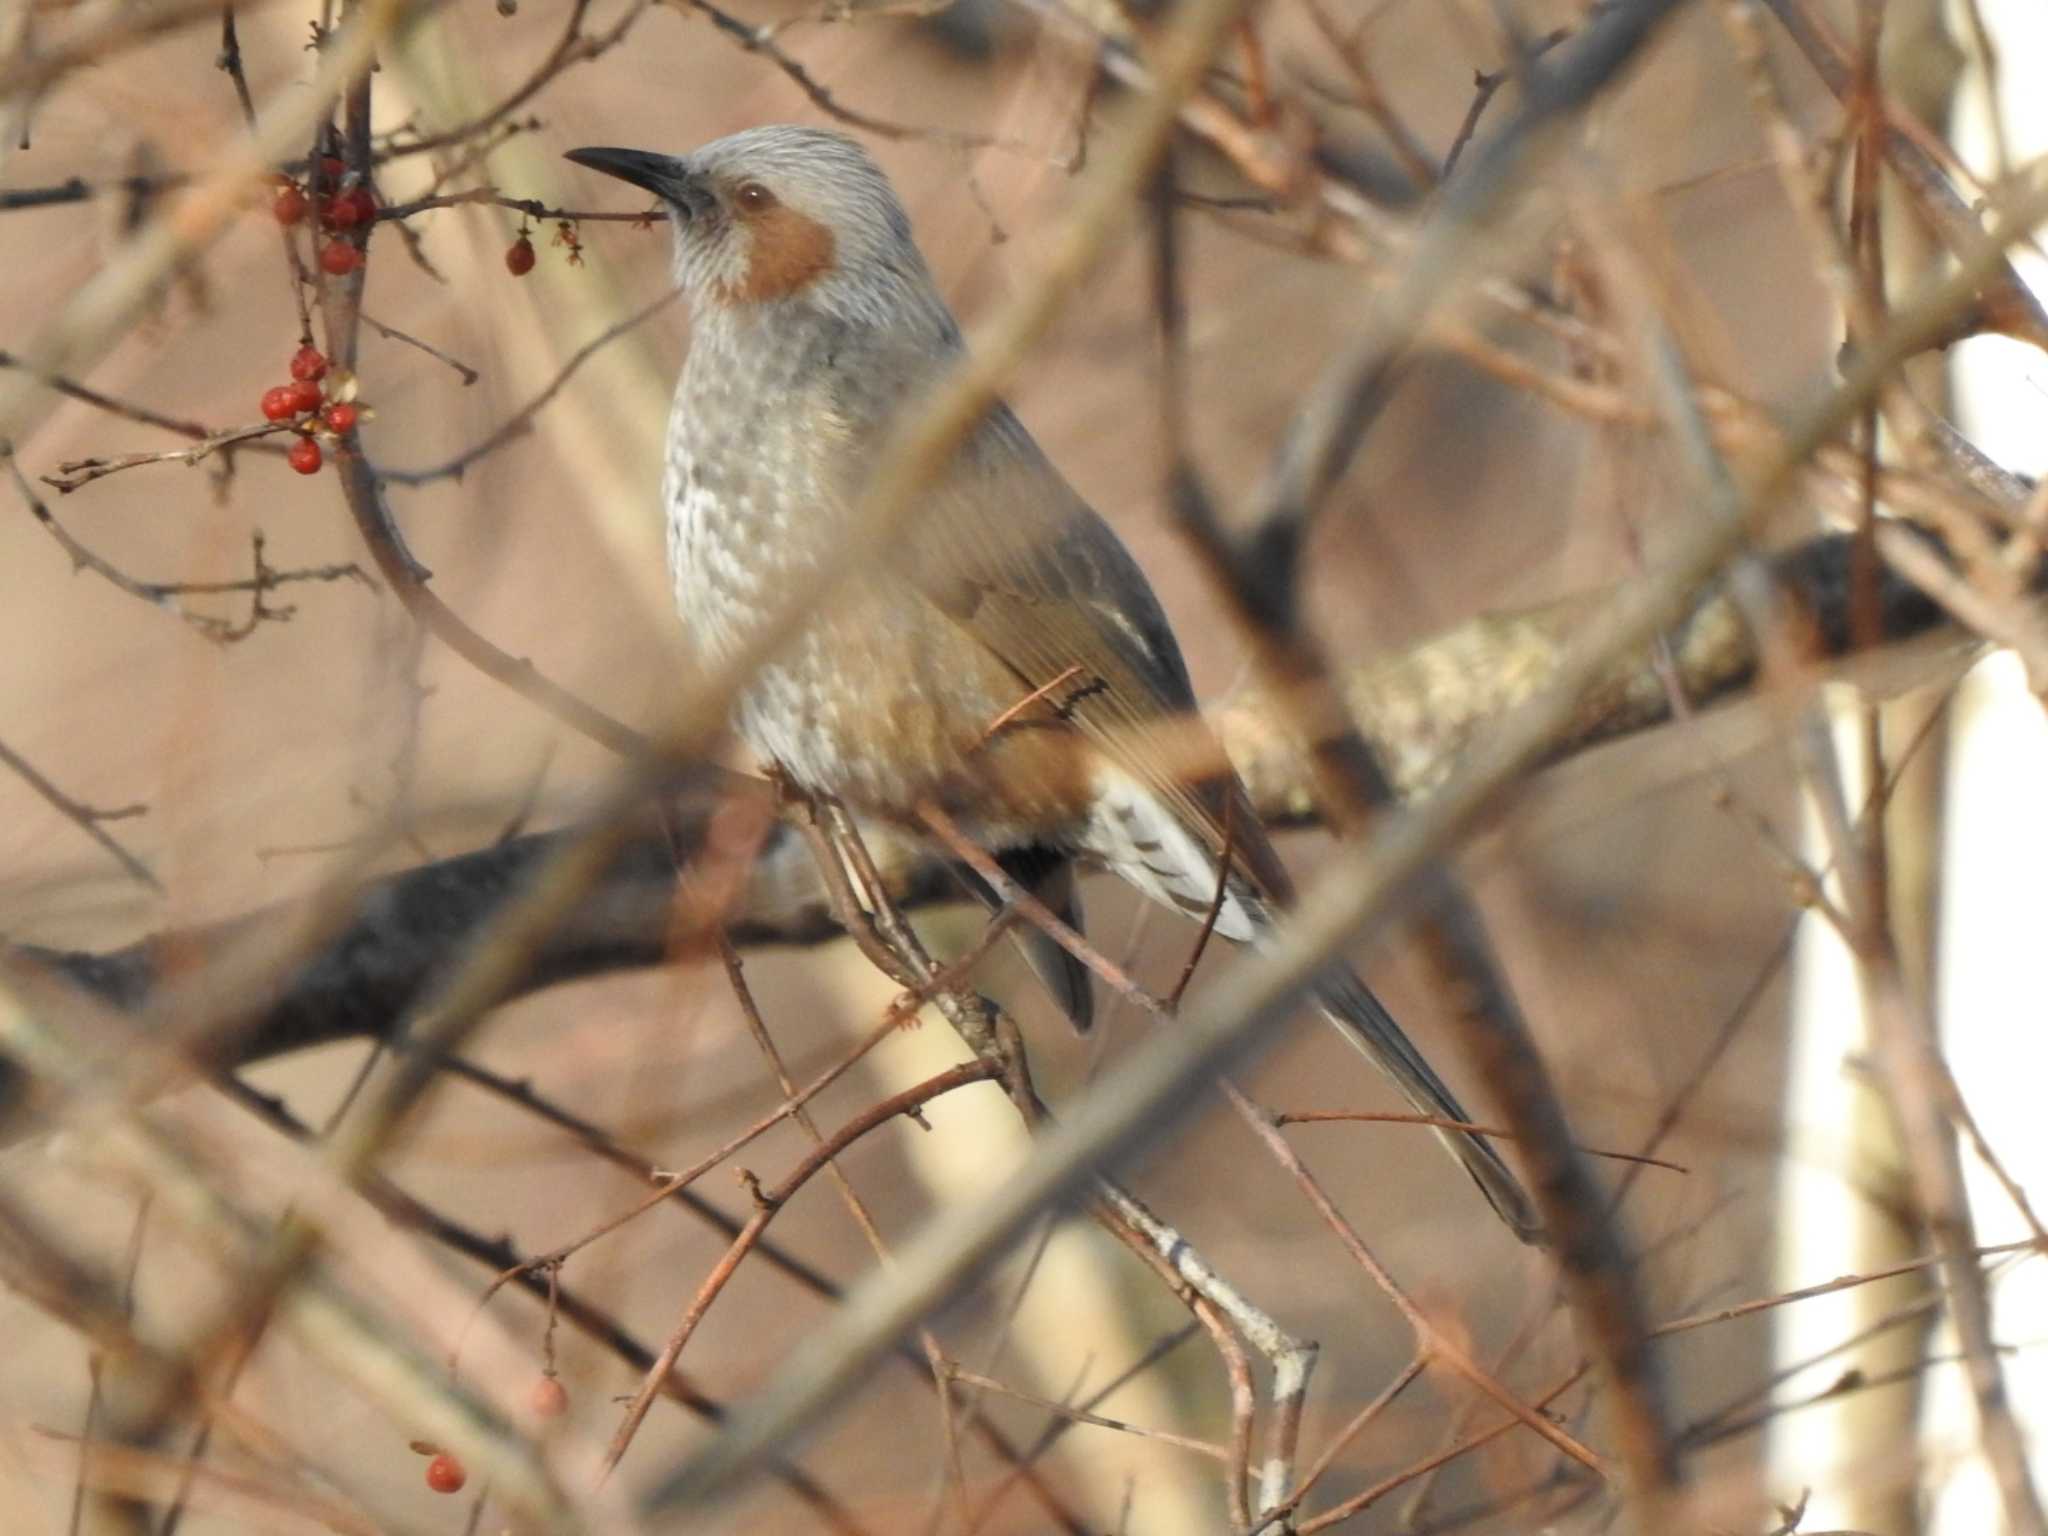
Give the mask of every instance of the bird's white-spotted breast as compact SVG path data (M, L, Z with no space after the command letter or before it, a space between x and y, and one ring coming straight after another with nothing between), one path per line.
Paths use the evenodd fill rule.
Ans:
M1035 729L989 730L1030 691L1012 673L961 644L953 625L908 575L902 556L885 551L802 622L775 660L759 669L735 708L734 727L752 749L806 786L877 814L908 817L926 797L959 809L980 834L995 837L1082 821L1093 796L1079 744L1045 708L1034 712ZM711 317L697 329L673 404L664 484L670 569L677 608L705 664L729 662L779 610L782 597L829 562L844 561L848 466L870 459L887 420L853 420L842 405L841 370L871 363L855 340L828 321L763 337L759 319L744 312Z

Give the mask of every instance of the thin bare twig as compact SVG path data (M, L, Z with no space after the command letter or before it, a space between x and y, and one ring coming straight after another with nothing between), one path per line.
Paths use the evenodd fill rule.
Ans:
M722 930L717 940L720 959L753 1039L772 1069L786 1102L796 1098L796 1087L745 977L743 961ZM944 1460L957 1492L964 1500L967 1483L950 1384L953 1363L947 1358L935 1333L923 1327L918 1334L936 1386L945 1448ZM843 1203L878 1260L886 1262L889 1255L877 1222L835 1156L829 1159L826 1167ZM791 1114L816 1149L822 1149L827 1142L805 1105L795 1104ZM911 1117L922 1120L913 1109Z
M1417 189L1434 188L1441 176L1418 136L1394 110L1381 87L1363 45L1364 22L1354 33L1343 33L1320 0L1301 0L1303 8L1318 32L1343 65L1352 85L1355 104L1378 126Z
M1275 1125L1329 1123L1377 1123L1410 1124L1510 1140L1515 1139L1515 1133L1508 1128L1411 1113L1336 1111L1273 1112L1270 1117ZM1681 1174L1692 1171L1683 1165L1647 1154L1592 1147L1580 1147L1589 1157L1654 1167Z
M1898 174L1951 253L1960 254L1983 237L1976 200L1960 194L1941 164L1938 141L1888 99L1883 105L1885 121L1883 149L1887 164ZM2003 257L1989 268L1976 303L1958 309L1950 340L1987 325L2048 350L2048 312ZM1854 87L1855 70L1851 52L1804 0L1762 0L1832 94L1846 103Z
M0 761L33 789L42 799L104 849L133 878L151 890L161 893L165 888L145 863L105 830L104 823L147 814L147 805L137 804L105 809L93 807L68 795L4 742L0 740Z
M1871 892L1875 879L1865 848L1855 839L1842 797L1840 772L1827 731L1815 727L1804 734L1825 829L1841 866L1849 926L1842 935L1861 967L1870 1011L1875 1054L1900 1130L1919 1206L1942 1260L1941 1269L1977 1413L1979 1438L1996 1482L2007 1522L2018 1536L2048 1534L2048 1516L2028 1465L2024 1435L2015 1419L1993 1335L1988 1290L1975 1256L1978 1244L1962 1175L1957 1120L1948 1107L1959 1095L1934 1039L1931 1022L1913 1001L1903 975L1895 941Z
M1226 1081L1221 1086L1225 1097L1299 1187L1354 1260L1396 1308L1416 1336L1417 1349L1446 1364L1559 1451L1603 1479L1612 1476L1606 1461L1497 1381L1415 1304L1368 1248L1354 1227L1345 1219L1274 1123L1273 1117Z
M754 26L710 0L660 0L668 9L701 14L720 32L746 51L763 56L800 90L818 110L843 124L888 140L932 142L960 150L992 148L1044 158L1028 146L986 135L939 127L909 125L878 118L845 105L804 64L779 44L774 26Z
M806 1153L780 1182L765 1189L748 1177L755 1210L691 1300L615 1430L604 1456L606 1471L616 1467L681 1352L711 1306L773 1218L810 1177L829 1164L836 1154L870 1131L960 1087L999 1077L1000 1063L978 1058L959 1064L868 1107Z
M948 1378L1006 1398L1033 1405L1069 1423L1104 1428L1187 1451L1212 1460L1227 1461L1233 1456L1230 1447L1100 1414L1018 1389L1000 1381L957 1365L948 1365Z
M1490 103L1501 88L1516 78L1517 68L1510 67L1491 72L1476 71L1474 75L1474 96L1445 156L1441 179L1447 180L1454 174L1458 161L1471 142ZM1531 63L1570 38L1570 30L1559 28L1534 41L1529 47L1523 64Z
M168 431L193 440L205 440L219 436L221 430L190 419L169 416L150 407L116 399L75 380L55 375L44 375L40 381L57 392L114 415ZM27 364L5 350L0 350L0 368L28 368Z
M571 223L592 222L626 223L646 229L654 228L655 217L646 211L629 213L616 211L585 210L556 207L538 199L508 196L494 186L485 186L452 193L435 192L406 202L380 206L375 217L382 222L405 223L422 213L442 209L470 206L491 206L518 212L538 223L567 221Z
M1260 1470L1260 1509L1279 1496L1294 1463L1302 1409L1317 1356L1317 1346L1289 1333L1216 1270L1185 1236L1110 1178L1099 1177L1089 1207L1091 1214L1162 1278L1214 1340L1231 1384L1235 1433L1226 1496L1250 1525L1245 1487L1255 1399L1241 1351L1230 1336L1227 1319L1273 1366L1271 1451ZM846 926L858 934L872 915L873 931L862 943L880 970L892 976L931 976L935 969L914 933L890 901L861 839L841 807L824 805L832 836L819 832L813 844ZM939 991L937 1001L972 1050L1003 1065L1010 1097L1029 1127L1039 1128L1051 1118L1029 1084L1022 1048L1005 1016L974 1000ZM926 805L920 814L950 848L1006 899L1003 914L1016 913L1042 926L1088 965L1116 978L1122 972L1020 889L936 807ZM836 869L843 851L868 892L862 908ZM1140 993L1132 999L1161 1019L1165 1010L1155 1001Z
M262 622L288 620L295 610L267 605L265 595L287 584L355 580L370 586L369 577L353 563L283 570L269 566L264 556L265 540L260 532L252 535L254 573L249 578L180 582L146 582L135 579L85 546L65 529L27 481L8 446L0 442L0 453L30 513L71 559L74 570L88 570L124 592L152 606L172 613L210 640L226 644L244 639ZM236 623L191 610L178 600L186 596L246 593L252 598L248 620Z
M552 48L528 77L498 102L471 120L436 134L395 137L386 144L379 159L389 159L463 146L519 110L572 66L595 60L624 40L649 7L650 0L633 0L611 26L593 35L582 30L590 8L590 0L572 0L562 30Z
M1268 1514L1275 1516L1285 1516L1293 1513L1348 1446L1416 1380L1422 1375L1430 1362L1427 1352L1418 1352L1375 1397L1370 1400L1333 1436L1311 1465L1305 1469L1296 1485Z
M161 463L197 464L218 452L271 437L296 433L291 423L268 422L217 431L188 448L138 452L107 458L91 458L61 463L56 474L41 476L42 482L67 495L96 480L129 469Z
M397 341L427 354L456 372L465 388L472 385L481 377L480 372L416 336L385 324L366 312L360 312L360 320L386 339Z
M412 487L447 478L460 480L468 467L531 429L532 419L559 394L582 365L607 345L634 330L679 298L681 289L671 288L651 303L609 326L566 358L551 380L529 401L520 407L477 443L440 464L410 471L377 464L371 472L380 480ZM464 368L465 383L473 382L475 374Z
M175 190L189 184L189 176L176 172L159 175L135 175L92 183L76 175L54 185L0 190L0 213L73 204L105 197L144 198Z

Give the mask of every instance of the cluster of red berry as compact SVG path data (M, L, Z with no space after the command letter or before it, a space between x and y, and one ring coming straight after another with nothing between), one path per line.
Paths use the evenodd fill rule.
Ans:
M317 429L338 437L352 431L362 418L362 408L353 401L352 378L330 399L321 382L329 376L329 361L319 350L309 344L301 346L290 361L289 370L293 382L266 390L259 405L266 420L283 422L318 416L303 423L302 434L286 455L290 467L302 474L314 474L323 464L323 451L314 434Z
M467 1471L461 1461L452 1454L425 1441L413 1441L413 1449L430 1457L425 1470L425 1480L430 1490L443 1494L452 1494L461 1490L467 1482ZM537 1380L530 1394L528 1408L535 1419L545 1420L559 1418L567 1411L569 1404L567 1391L553 1374L545 1374Z
M374 221L379 208L370 187L360 184L345 191L337 190L345 169L342 161L333 157L322 157L310 198L306 189L288 177L280 179L273 203L273 214L279 223L289 229L303 222L317 202L320 225L330 236L319 244L316 257L322 270L333 276L345 276L359 266L363 253L341 234Z

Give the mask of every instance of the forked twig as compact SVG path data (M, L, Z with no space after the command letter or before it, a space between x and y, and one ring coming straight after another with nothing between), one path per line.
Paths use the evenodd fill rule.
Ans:
M1001 1064L978 1058L955 1066L868 1107L806 1153L781 1181L766 1189L743 1173L754 1199L754 1211L690 1301L622 1417L606 1449L603 1462L607 1472L617 1466L679 1356L703 1318L774 1217L810 1177L828 1165L838 1153L870 1131L956 1088L998 1077Z
M74 799L4 742L0 740L0 763L12 771L49 805L98 844L135 880L159 894L164 888L150 867L105 829L104 823L147 814L147 806L138 804L102 809Z

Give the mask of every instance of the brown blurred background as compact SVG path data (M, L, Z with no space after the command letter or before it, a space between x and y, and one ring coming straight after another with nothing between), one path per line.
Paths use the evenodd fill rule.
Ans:
M0 774L0 933L91 949L315 890L406 795L417 833L376 856L385 869L481 844L537 784L542 822L570 815L608 758L430 641L418 647L396 602L353 582L287 589L294 617L224 647L71 565L10 493L0 520L0 738L88 804L147 803L148 816L112 827L164 880L147 895L18 781ZM1792 916L1783 879L1752 835L1712 804L1720 768L1749 804L1781 819L1789 804L1781 754L1711 731L1569 765L1462 860L1586 1143L1635 1146L1770 956ZM1395 648L1476 613L1601 588L1638 572L1691 513L1662 454L1522 397L1452 357L1417 366L1328 506L1310 562L1312 612L1337 657ZM651 722L686 664L665 605L655 490L667 385L689 339L678 305L586 366L525 434L455 481L391 495L438 592L491 640L626 721ZM1085 62L1008 12L946 30L905 19L793 24L779 39L842 103L882 119L1015 141L998 150L870 137L968 329L1030 274L1044 233L1065 207ZM1608 182L1661 231L1692 313L1711 318L1718 381L1768 405L1825 381L1839 336L1712 19L1692 13L1598 117L1587 146ZM373 241L366 311L480 371L473 387L418 350L365 333L366 450L393 468L433 463L472 443L545 384L571 349L660 290L667 232L585 223L578 267L538 229L539 269L515 281L501 263L517 216L474 207L417 219L426 272L388 228ZM550 992L504 1010L475 1048L663 1163L683 1164L778 1098L716 963ZM1010 394L1052 457L1129 541L1163 593L1205 695L1241 682L1245 656L1162 508L1157 349L1142 242L1128 235L1073 300ZM1406 1331L1234 1120L1205 1108L1132 1172L1138 1189L1286 1326L1325 1345L1308 1439L1316 1446L1407 1360ZM1262 215L1187 214L1195 449L1226 501L1251 488L1329 347L1372 292L1365 275L1254 239ZM750 123L823 118L786 77L694 16L660 9L530 104L538 123L489 156L489 180L570 207L630 210L621 189L562 163L561 150L604 143L677 151ZM1780 994L1774 988L1665 1151L1692 1171L1647 1173L1629 1211L1659 1316L1768 1291ZM1394 1271L1486 1358L1553 1306L1544 1262L1521 1251L1410 1128L1311 1126L1291 1134ZM233 463L136 468L50 502L73 535L140 580L242 576L253 529L281 568L364 559L333 481L247 454ZM275 228L259 210L242 221L95 370L94 388L216 426L249 421L297 342ZM199 168L241 129L206 21L71 76L36 107L30 146L6 157L7 186L111 179L141 164ZM446 1087L390 1165L403 1185L528 1248L548 1247L633 1199L637 1186L500 1106ZM254 1363L241 1398L396 1528L455 1531L392 1423L277 1333ZM1032 1282L1055 1303L1025 1318L994 1371L1050 1398L1104 1382L1181 1314L1091 1234ZM71 1453L39 1431L76 1432L88 1385L83 1348L24 1302L0 1297L0 1527L61 1530ZM440 126L501 98L546 56L565 8L450 6L377 76L379 128ZM931 1393L897 1368L831 1422L807 1464L882 1530L921 1524L941 1482ZM1345 1L1396 108L1440 156L1498 54L1483 6ZM1000 1100L978 1089L856 1147L845 1167L892 1237L1016 1152ZM1084 1427L1052 1454L1047 1474L1105 1527L1128 1499L1130 1529L1222 1528L1209 1462ZM749 975L798 1077L840 1051L891 990L839 947L753 956ZM577 1258L563 1278L658 1339L723 1243L664 1210ZM0 346L61 306L121 238L110 200L4 215ZM686 1373L722 1399L755 1386L825 1304L751 1264L682 1358ZM1321 1028L1297 1027L1245 1082L1274 1109L1394 1108L1391 1097ZM1277 85L1362 158L1385 157L1367 122L1312 87L1343 85L1301 12L1276 3L1258 21ZM1464 1390L1432 1373L1344 1457L1331 1489L1350 1492L1435 1446ZM1197 1342L1104 1411L1215 1438L1228 1426L1221 1374ZM32 1146L7 1153L6 1178L121 1251L135 1197ZM1764 1374L1763 1333L1751 1323L1682 1340L1672 1357L1685 1415L1717 1407ZM22 468L175 444L158 432L64 401L17 448ZM1120 1012L1084 1044L1020 991L1043 1089L1067 1094L1144 1027ZM1191 935L1097 887L1090 930L1108 952L1169 984ZM821 1181L773 1229L787 1247L845 1281L873 1262L837 1198ZM891 1042L817 1107L828 1126L958 1048L938 1022ZM242 46L259 103L305 75L305 10L273 4L242 17ZM577 1434L604 1439L633 1374L566 1332L558 1341ZM142 1323L174 1319L209 1266L152 1219L138 1286ZM1452 1055L1438 1000L1397 941L1363 959L1396 1012L1441 1061ZM1522 1436L1454 1469L1434 1508L1511 1490L1546 1465ZM318 1124L364 1052L347 1046L260 1073ZM986 1369L1017 1264L938 1325L963 1361ZM660 1406L623 1468L646 1479L701 1429ZM313 1529L290 1515L204 1501L185 1531ZM1556 1317L1507 1374L1532 1389L1576 1358ZM746 1529L810 1529L804 1507L766 1487L746 1504ZM538 1359L538 1311L506 1294L491 1312ZM803 1142L780 1132L738 1160L770 1177ZM1702 1463L1743 1489L1756 1447L1742 1440ZM380 177L387 203L417 193L428 166L415 156ZM1224 166L1191 156L1190 185L1241 193ZM1578 20L1571 5L1518 7L1530 32ZM1041 1529L1029 1503L1012 1497L990 1529ZM992 1400L991 1414L1028 1439L1041 1414ZM454 1294L476 1294L484 1277L442 1258ZM220 1113L260 1167L265 1133ZM1395 1530L1394 1499L1353 1528ZM721 1176L705 1192L742 1210Z

